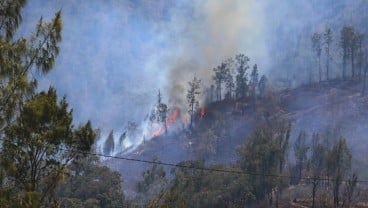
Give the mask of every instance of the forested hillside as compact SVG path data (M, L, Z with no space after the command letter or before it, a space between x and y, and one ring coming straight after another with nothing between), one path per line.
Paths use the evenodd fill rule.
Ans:
M367 12L368 2L361 0L295 1L291 0L268 2L246 0L218 1L139 1L80 1L0 0L0 207L105 207L368 207L368 162L367 158L368 112L367 74L368 70Z

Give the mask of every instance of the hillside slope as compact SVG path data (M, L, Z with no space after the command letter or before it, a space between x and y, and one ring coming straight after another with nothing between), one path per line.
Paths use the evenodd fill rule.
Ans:
M184 128L175 132L171 132L167 135L162 135L147 142L131 153L122 155L123 157L147 160L151 160L156 157L163 162L175 164L183 160L196 159L204 159L207 163L216 164L230 164L237 162L237 147L243 143L256 126L274 117L279 117L289 120L292 125L291 140L289 145L291 149L294 140L301 130L305 130L310 138L313 133L318 133L323 136L331 138L331 142L340 137L346 138L353 155L353 168L358 174L360 179L368 179L368 161L361 155L366 155L368 144L365 139L368 132L368 96L361 96L360 92L361 86L360 82L332 81L313 86L303 86L290 90L285 90L275 93L270 93L266 96L257 100L255 104L249 100L223 101L209 104L203 117L198 116L195 121L195 126L192 131ZM135 183L142 179L141 172L151 166L150 164L116 159L111 159L105 162L112 168L122 173L125 189L128 196L135 193ZM292 150L289 156L290 162L294 162ZM169 173L170 167L165 167Z

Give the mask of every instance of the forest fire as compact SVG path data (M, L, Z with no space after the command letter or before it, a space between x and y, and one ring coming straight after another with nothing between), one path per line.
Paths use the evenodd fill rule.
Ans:
M203 118L206 114L205 107L202 107L200 110L200 118Z
M166 123L167 129L169 129L171 125L175 122L180 113L180 109L178 107L174 107L172 111L172 114L167 118ZM165 128L166 127L162 126L160 128L153 132L152 137L152 138L162 135L164 132L165 134Z

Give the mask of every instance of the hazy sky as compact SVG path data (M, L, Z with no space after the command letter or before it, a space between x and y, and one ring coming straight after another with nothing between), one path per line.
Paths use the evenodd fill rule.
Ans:
M320 28L328 21L318 22L326 16L334 16L332 11L343 6L345 1L339 0L334 4L323 4L316 8L314 1L296 1L292 0L278 1L267 0L263 1L240 0L228 1L216 0L190 1L152 0L30 0L23 12L23 24L18 33L26 36L33 30L38 19L42 16L49 20L57 10L62 9L63 26L61 49L54 70L41 80L40 87L45 88L52 84L57 88L59 95L66 95L78 121L92 120L95 125L105 130L123 128L128 120L141 121L155 100L155 95L160 88L166 102L183 105L187 82L194 75L199 76L206 85L211 79L211 69L227 58L232 57L238 53L244 53L250 57L252 64L258 63L261 73L270 73L277 66L275 62L298 38L297 33L307 29Z

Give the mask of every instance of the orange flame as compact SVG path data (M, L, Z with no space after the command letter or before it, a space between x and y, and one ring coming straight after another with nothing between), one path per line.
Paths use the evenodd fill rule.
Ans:
M200 111L200 118L203 118L205 116L206 112L205 111L205 107L202 107Z
M176 120L180 112L179 108L175 107L174 108L171 115L167 118L166 123L168 129ZM165 131L165 127L161 126L160 128L153 132L152 137L152 138L162 135Z

